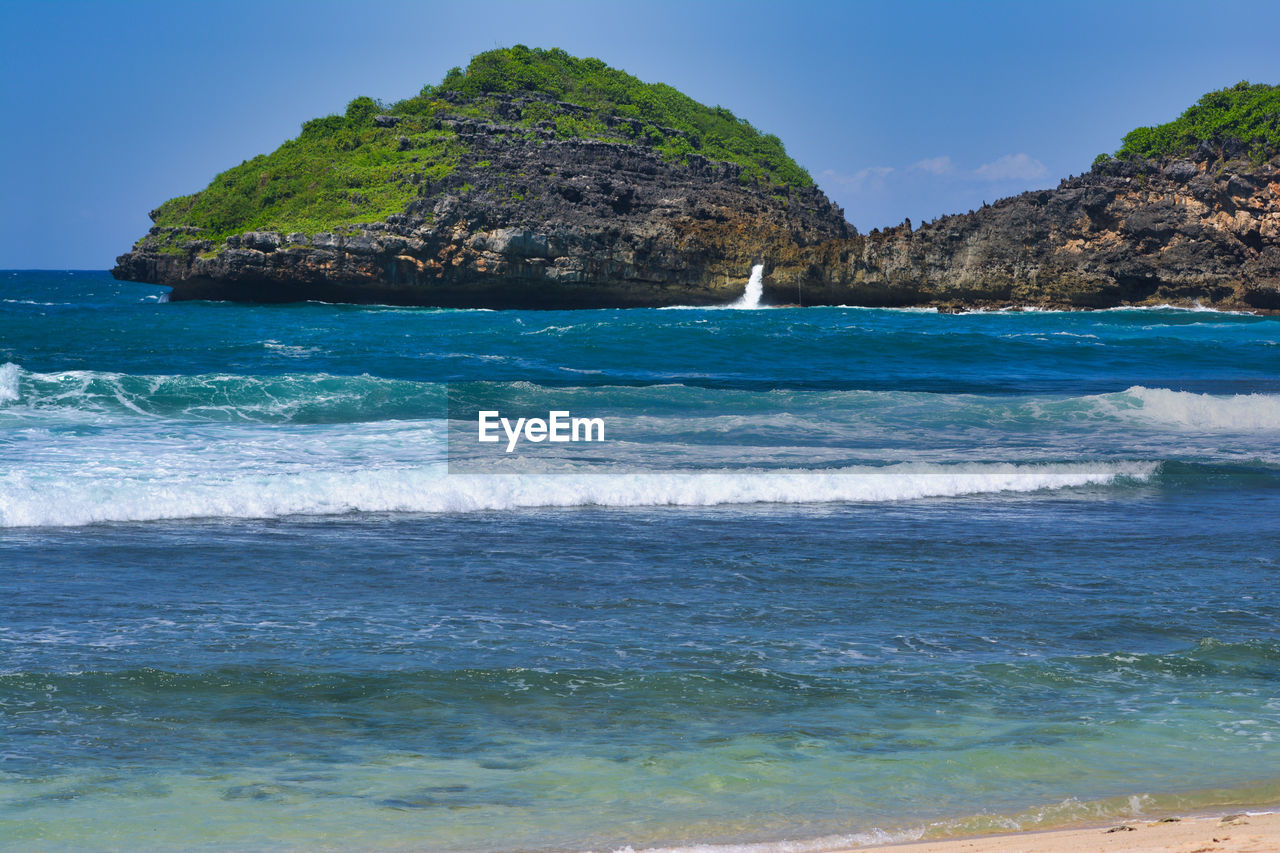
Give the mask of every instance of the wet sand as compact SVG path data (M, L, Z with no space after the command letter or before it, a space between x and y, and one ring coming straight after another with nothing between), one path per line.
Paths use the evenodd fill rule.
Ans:
M1143 821L1133 820L1097 827L908 843L855 848L844 853L859 851L878 851L896 853L1040 853L1189 853L1275 853L1280 850L1280 812L1269 812Z

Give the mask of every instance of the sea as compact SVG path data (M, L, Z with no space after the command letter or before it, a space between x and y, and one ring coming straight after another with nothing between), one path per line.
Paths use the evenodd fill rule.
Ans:
M114 281L105 271L0 272L0 850L720 851L806 853L864 844L1280 805L1280 317L1171 308L943 314L922 310L737 306L659 310L485 311L323 304L168 303L165 288ZM482 409L600 419L600 441L483 444L470 413Z

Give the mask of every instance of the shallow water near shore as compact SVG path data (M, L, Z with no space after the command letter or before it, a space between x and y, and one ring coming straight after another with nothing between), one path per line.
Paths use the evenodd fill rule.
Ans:
M162 289L116 283L103 273L0 273L0 837L10 849L227 849L602 850L800 842L817 851L862 842L1280 802L1280 318L1170 310L962 315L856 309L478 312L307 304L269 307L161 302ZM461 382L496 388L507 398L607 414L619 431L604 469L573 457L556 473L450 473L446 394Z

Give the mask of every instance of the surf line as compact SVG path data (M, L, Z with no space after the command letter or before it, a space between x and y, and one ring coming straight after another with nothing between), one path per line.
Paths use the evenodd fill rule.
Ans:
M536 443L546 441L558 443L605 441L605 424L602 418L573 417L568 410L549 410L547 418L518 418L514 423L495 410L483 410L478 412L478 441L484 443L495 443L500 441L499 428L507 435L506 453L512 453L521 439Z

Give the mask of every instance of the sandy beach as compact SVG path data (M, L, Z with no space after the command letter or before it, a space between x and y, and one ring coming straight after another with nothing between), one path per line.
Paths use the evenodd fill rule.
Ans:
M1280 812L1240 813L1209 817L1167 818L1154 821L1129 821L1096 827L911 843L858 848L841 853L857 853L861 851L891 851L895 853L1073 853L1221 853L1273 853L1280 850Z

